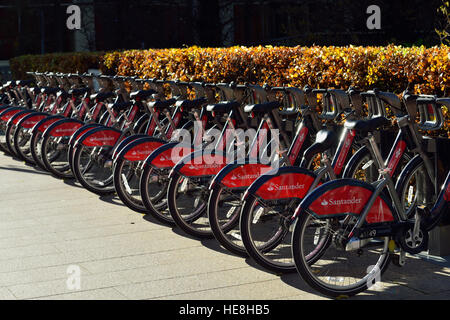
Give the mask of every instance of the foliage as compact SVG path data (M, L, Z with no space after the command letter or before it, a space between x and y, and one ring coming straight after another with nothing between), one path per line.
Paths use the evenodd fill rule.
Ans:
M423 46L407 47L390 45L385 47L357 47L353 46L339 47L330 46L294 47L274 47L270 46L217 48L201 48L196 46L176 49L157 49L116 51L104 53L75 53L20 56L11 60L11 69L16 79L25 78L27 71L84 72L91 68L98 68L105 74L118 74L145 78L176 79L184 81L225 82L251 83L268 84L272 86L287 86L302 87L307 84L313 87L325 88L330 87L347 89L351 84L362 90L377 88L399 94L409 86L415 93L434 94L441 96L450 96L448 89L450 84L450 47L444 45L428 48ZM448 122L444 130L448 131ZM443 112L447 115L445 107Z
M103 71L114 74L133 75L150 78L178 79L184 81L227 82L233 81L240 82L265 83L275 86L287 85L301 87L307 84L314 87L334 87L347 88L352 85L364 90L376 87L380 89L400 93L409 85L417 93L432 93L445 96L450 80L450 48L444 45L438 47L426 48L422 46L408 48L391 45L386 47L321 47L317 46L309 47L261 47L200 48L196 47L173 49L130 50L121 52L111 52L104 54Z
M90 68L99 68L99 65L103 59L103 53L97 52L84 52L80 53L56 53L40 55L27 55L16 57L10 60L10 68L15 79L26 79L30 77L25 72L34 71L44 72L46 71L70 73L71 72L77 72L84 73Z
M450 5L449 1L447 1L443 0L441 5L437 8L437 11L439 15L438 24L438 28L435 28L435 31L439 38L441 44L450 44L449 35L450 37Z

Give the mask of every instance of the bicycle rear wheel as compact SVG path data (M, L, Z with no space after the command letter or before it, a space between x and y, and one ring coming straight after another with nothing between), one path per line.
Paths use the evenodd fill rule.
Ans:
M417 155L409 162L400 175L396 184L396 190L405 209L405 212L408 217L412 217L415 212L414 208L419 205L422 205L429 208L433 207L437 195L435 191L434 185L431 180L422 157Z

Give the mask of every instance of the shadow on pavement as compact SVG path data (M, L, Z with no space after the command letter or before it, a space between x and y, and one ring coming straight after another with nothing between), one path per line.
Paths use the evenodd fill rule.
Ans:
M49 173L44 171L39 170L34 168L32 169L27 169L15 167L4 167L0 166L0 170L6 170L13 171L30 173L34 174L38 174L49 175Z
M119 198L117 195L114 194L110 195L101 196L98 198L102 201L113 204L119 206L126 207L123 203Z
M70 186L84 189L82 185L78 183L76 179L65 179L64 178L63 183Z
M149 214L145 214L144 216L143 214L143 219L149 222L162 226L168 227L172 227L173 226L164 223L158 220Z
M213 250L220 253L226 254L232 256L237 256L221 246L217 240L213 239L203 239L200 241L202 244L202 245L209 249Z

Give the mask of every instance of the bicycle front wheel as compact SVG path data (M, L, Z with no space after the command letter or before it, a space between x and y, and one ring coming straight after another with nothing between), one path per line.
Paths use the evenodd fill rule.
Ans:
M243 203L240 219L240 230L243 243L249 255L261 266L276 273L295 272L295 266L291 254L290 246L291 236L291 226L290 222L296 208L301 200L295 198L270 200L266 201L250 195Z
M184 177L178 173L174 173L168 185L167 200L169 211L174 221L182 230L191 235L203 239L210 239L214 237L210 227L207 212L207 203L209 195L208 185L210 181L210 177Z
M107 165L108 155L112 147L87 147L80 144L74 148L73 163L74 174L78 181L88 190L101 196L106 195L113 194L115 190L113 183L113 170L111 166Z
M113 171L114 181L114 186L117 193L119 197L125 205L134 211L141 213L145 213L146 209L142 201L139 190L139 182L141 174L140 168L141 166L141 162L137 162L128 161L122 158L118 160L114 167L114 173Z
M292 255L297 269L301 276L309 285L323 294L331 297L352 296L367 289L380 280L390 261L390 256L388 248L389 237L362 239L358 250L347 249L344 240L357 220L354 214L348 214L343 216L318 219L306 209L299 216L295 224L292 236Z
M226 188L220 185L216 185L212 190L208 202L208 216L211 229L215 237L224 248L237 255L244 257L248 256L247 252L242 242L239 226L239 220L242 207L241 199L246 189L234 190Z

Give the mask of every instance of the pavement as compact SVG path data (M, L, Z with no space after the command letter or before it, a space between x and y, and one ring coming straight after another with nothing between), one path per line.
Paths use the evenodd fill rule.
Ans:
M327 299L308 287L297 274L274 275L258 267L249 259L240 258L228 253L213 240L200 241L185 235L177 229L162 225L150 217L133 212L122 204L116 196L100 197L82 188L72 180L63 181L0 153L0 300L14 299L139 299L214 300L218 299L233 300L247 299L268 300L307 300ZM383 276L379 287L351 299L450 299L450 257L440 258L423 255L422 257L408 257L406 266L402 268L391 265Z

